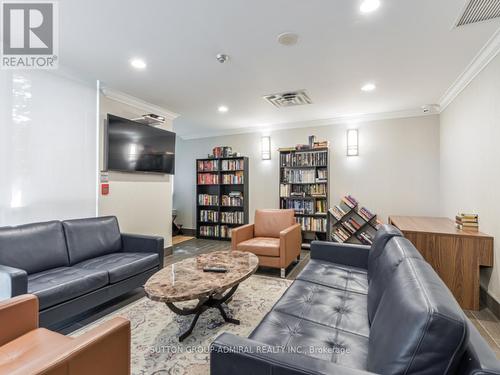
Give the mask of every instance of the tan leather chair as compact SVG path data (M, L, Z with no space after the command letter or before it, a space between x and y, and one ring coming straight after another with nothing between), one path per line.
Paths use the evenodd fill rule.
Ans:
M302 240L301 235L301 225L296 223L293 209L282 210L274 209L266 209L264 210L256 210L254 224L250 224L239 227L232 230L232 249L235 250L252 252L259 257L259 265L275 268L280 268L281 278L285 277L286 268L300 257L301 244Z
M68 337L46 329L38 327L38 298L33 295L24 295L0 302L0 374L19 375L43 374L48 375L130 375L130 322L122 318L115 318L75 338Z

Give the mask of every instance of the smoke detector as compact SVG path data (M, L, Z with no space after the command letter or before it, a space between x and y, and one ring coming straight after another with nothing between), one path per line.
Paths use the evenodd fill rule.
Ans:
M286 33L279 34L277 39L279 43L285 46L290 46L295 45L298 41L299 36L297 34L289 32L284 32Z
M467 0L466 4L463 11L460 15L454 27L459 27L480 22L489 20L500 17L500 0Z
M220 53L216 55L216 57L217 61L222 64L227 62L229 59L229 55Z
M263 99L278 108L297 106L301 105L312 104L312 100L310 98L307 94L305 90L298 90L296 91L291 91L282 93L274 94L267 95L263 97Z

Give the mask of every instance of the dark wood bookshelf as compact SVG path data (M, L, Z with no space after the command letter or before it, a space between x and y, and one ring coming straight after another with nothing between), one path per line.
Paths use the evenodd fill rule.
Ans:
M215 158L197 159L195 164L197 181L196 198L196 236L201 239L224 240L230 240L229 229L249 223L249 161L248 157L228 157L226 158ZM222 205L222 197L232 192L241 192L243 205ZM229 223L223 222L222 217L225 212L233 214L233 215L242 211L243 223ZM224 183L222 176L237 172L242 175L243 183ZM217 204L208 203L206 204L200 204L200 196L204 194L216 197ZM215 183L200 183L199 175L207 173L217 179ZM226 162L233 161L243 163L243 168L223 169ZM215 221L207 221L202 218L202 211L208 211L217 217ZM208 166L212 165L213 170L199 170L200 162ZM212 228L213 234L208 234L202 231L202 227ZM224 226L227 230L227 237L222 234Z
M302 227L303 248L309 248L312 240L328 240L328 233L329 183L329 147L294 150L285 149L279 151L280 162L279 207L283 209L294 208L297 222L301 223ZM320 172L324 176L317 176ZM322 193L316 193L319 189ZM318 203L323 207L317 207ZM292 195L292 192L296 194L302 195Z

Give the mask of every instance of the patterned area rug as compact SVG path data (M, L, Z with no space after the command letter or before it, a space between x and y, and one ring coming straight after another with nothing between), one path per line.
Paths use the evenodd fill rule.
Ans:
M194 375L209 374L209 345L221 332L229 332L246 337L260 321L291 284L290 280L254 275L241 284L226 309L231 316L241 321L240 325L225 324L218 311L213 309L206 311L200 318L192 334L181 343L178 342L178 335L189 327L192 316L185 317L176 315L169 310L165 304L151 301L145 297L73 333L74 337L87 331L102 322L117 316L125 317L131 321L132 333L132 375L161 375L165 374L178 375ZM190 304L177 304L182 307Z

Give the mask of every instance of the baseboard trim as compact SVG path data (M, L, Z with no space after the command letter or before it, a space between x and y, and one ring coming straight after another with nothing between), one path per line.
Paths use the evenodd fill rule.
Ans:
M183 228L182 227L182 231L183 235L188 236L196 236L196 231L195 229Z
M168 256L173 254L173 246L169 246L169 247L164 248L164 256Z
M500 304L496 299L491 296L485 288L481 287L480 290L480 303L482 306L486 306L499 320L500 318Z

